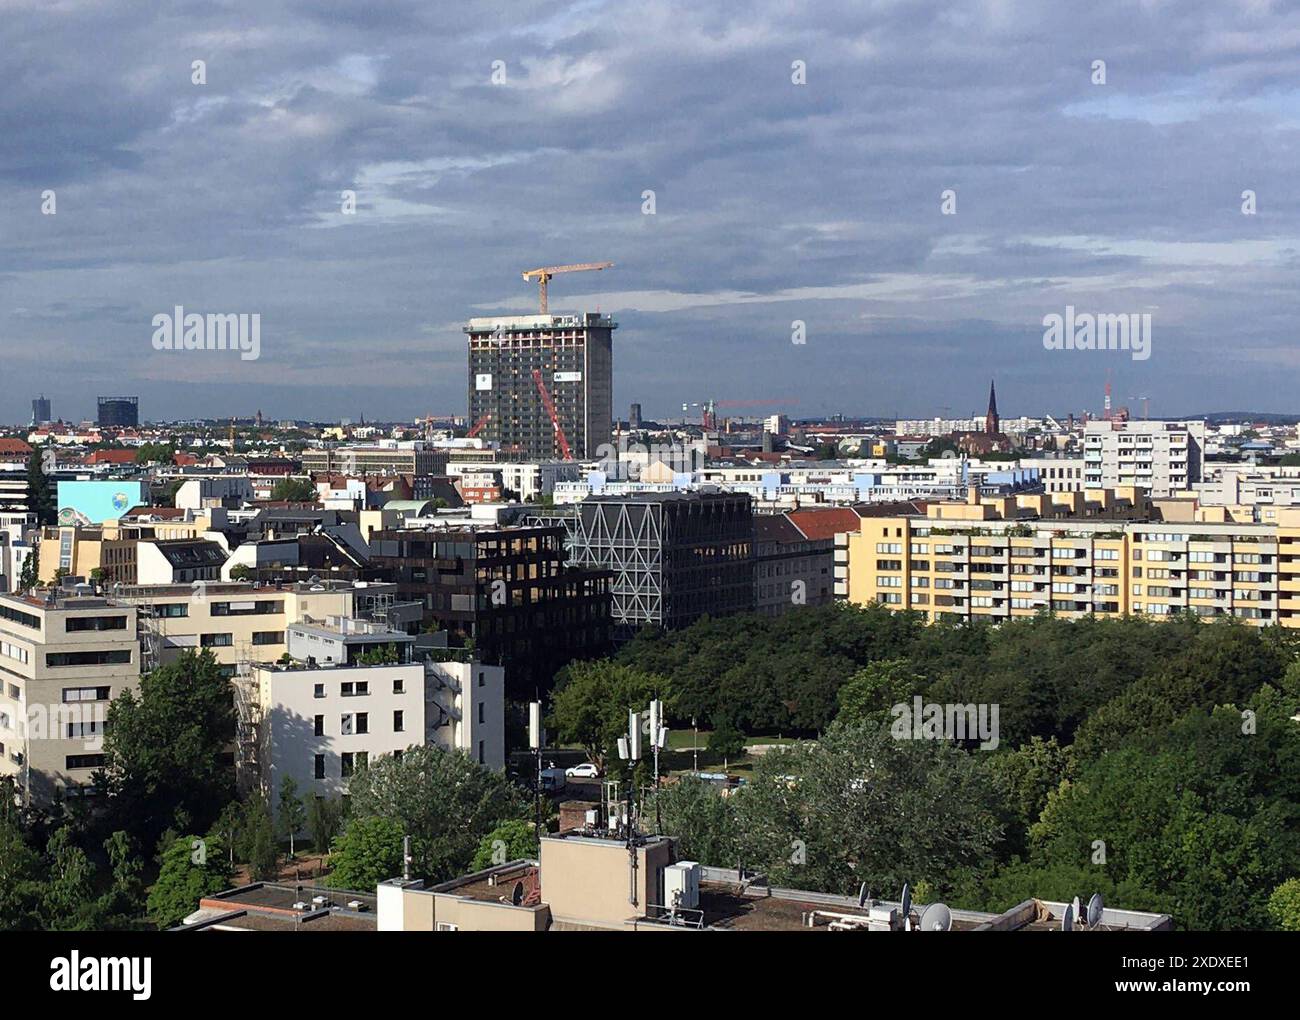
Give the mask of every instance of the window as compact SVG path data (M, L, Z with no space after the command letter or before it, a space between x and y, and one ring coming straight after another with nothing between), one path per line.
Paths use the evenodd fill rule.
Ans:
M368 695L368 681L357 681L355 682L343 682L341 685L341 695L345 697L360 696Z
M62 692L62 702L69 703L88 701L100 701L109 700L111 687L106 686L96 687L64 688Z
M314 736L321 736L325 735L324 723L325 717L319 714L314 716Z
M352 776L354 771L354 756L352 752L345 752L340 755L341 765L341 777L348 778Z
M213 633L200 635L200 645L205 648L220 647L233 647L233 634L229 633Z
M284 643L284 632L280 631L274 631L270 632L253 632L252 643L255 646L276 645Z
M485 702L479 702L477 706L477 720L481 725L485 722Z
M104 729L102 720L89 720L91 721L71 722L66 724L66 735L68 739L74 739L101 735Z
M29 662L29 655L28 650L19 646L6 641L0 640L0 654L25 664Z
M318 699L322 699L326 697L325 684L321 683L316 683L314 686L314 698Z
M341 735L353 735L354 717L351 713L341 715L341 722L340 731Z
M486 679L484 671L480 671L478 675L478 686L481 688L486 685Z
M484 741L478 741L478 763L481 765L485 764L485 745Z
M325 767L325 754L314 754L314 778L318 779L322 779L326 778Z
M368 734L368 713L358 713L355 718L356 730L357 734Z
M105 754L86 754L84 755L70 755L65 757L65 768L68 770L81 769L102 768L105 762Z
M405 693L404 680L399 678L392 681L392 692L395 694L400 694Z
M404 712L401 710L394 710L393 715L393 732L404 732Z
M126 630L127 616L72 617L67 618L65 628L67 632L108 631L113 630Z
M154 606L155 614L160 617L167 618L175 618L188 617L188 604L182 603L162 603Z
M46 653L46 667L53 668L93 665L126 664L131 663L131 650L97 650L81 652Z

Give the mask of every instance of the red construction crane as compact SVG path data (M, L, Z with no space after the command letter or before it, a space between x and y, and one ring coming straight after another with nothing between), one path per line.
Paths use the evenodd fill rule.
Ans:
M522 272L523 280L537 279L539 287L539 311L544 314L548 312L548 282L555 274L582 271L596 271L613 267L613 262L594 262L588 263L543 267Z
M491 420L493 414L489 413L482 416L467 433L467 438L475 438L483 427Z
M554 428L556 439L558 443L564 460L569 461L574 460L566 437L562 428L552 399L544 383L540 369L533 369L532 376Z

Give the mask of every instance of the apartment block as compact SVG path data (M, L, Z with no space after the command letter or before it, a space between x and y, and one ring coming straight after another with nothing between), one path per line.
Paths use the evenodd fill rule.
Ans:
M524 700L551 686L555 672L573 658L597 657L608 653L611 637L610 577L606 573L573 565L564 546L565 530L556 526L512 527L464 527L437 529L396 529L375 531L371 536L371 562L382 577L394 582L401 599L422 604L425 622L446 631L461 644L471 640L480 659L507 668L511 696Z
M309 473L325 473L355 476L360 475L442 475L446 473L447 451L427 447L421 440L407 443L387 445L359 446L304 450L302 454L302 471Z
M1205 422L1136 421L1113 419L1087 422L1084 434L1084 489L1094 489L1138 486L1149 490L1152 497L1165 497L1191 488L1201 480L1205 440Z
M756 611L765 616L778 616L798 606L819 606L834 600L834 536L839 532L857 530L859 517L851 508L827 508L758 515L754 517L755 533L754 546Z
M289 651L285 636L290 625L331 617L353 617L380 621L401 631L413 632L419 629L420 607L400 604L395 586L374 583L328 582L263 585L246 582L204 582L192 584L117 587L113 599L139 608L147 656L155 665L173 661L186 651L209 650L228 676L247 671L253 663L275 662Z
M284 776L292 776L303 796L343 796L355 771L381 755L399 755L412 746L432 745L463 752L488 769L504 768L504 670L476 662L447 662L413 659L416 638L373 621L335 617L288 627L289 661L254 666L250 676L236 681L239 715L238 768L243 785L259 784L275 804ZM396 662L375 661L390 650Z
M594 313L546 314L474 318L463 328L468 337L468 416L480 439L498 444L505 453L528 460L594 459L601 446L612 441L612 335L617 323L610 317Z
M55 591L41 598L0 594L0 775L12 776L28 803L47 804L58 796L75 797L88 790L94 770L102 766L104 725L109 702L126 690L138 688L140 657L135 608L92 597L72 596Z
M1085 459L1081 457L1041 457L1039 458L1021 458L1018 462L1020 468L1036 472L1044 492L1050 493L1083 491L1085 487Z
M1028 507L981 506L982 515L967 514L968 504L936 504L921 515L863 520L861 532L839 536L837 552L847 600L857 604L877 603L921 613L928 620L1003 620L1049 612L1063 617L1141 615L1160 617L1187 611L1203 618L1230 616L1258 625L1300 626L1300 510L1282 510L1278 525L1153 521L1137 499L1126 520L1120 500L1112 517L1033 514Z

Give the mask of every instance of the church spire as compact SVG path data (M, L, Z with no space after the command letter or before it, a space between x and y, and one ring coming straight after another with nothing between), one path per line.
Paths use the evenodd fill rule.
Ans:
M1000 421L997 408L995 387L992 379L990 385L989 403L985 423L985 433L989 435L994 435L1000 433Z

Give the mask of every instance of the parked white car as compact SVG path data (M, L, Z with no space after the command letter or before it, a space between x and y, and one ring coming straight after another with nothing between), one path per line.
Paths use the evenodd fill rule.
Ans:
M566 777L571 778L599 778L601 773L596 764L589 762L568 768L565 772Z

